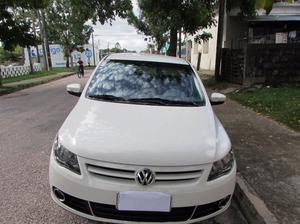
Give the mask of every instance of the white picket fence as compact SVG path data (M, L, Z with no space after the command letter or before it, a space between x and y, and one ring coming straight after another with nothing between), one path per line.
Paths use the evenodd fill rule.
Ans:
M29 65L25 65L23 66L0 66L0 75L1 75L3 79L11 77L14 77L26 75L30 73L30 67ZM34 71L41 71L42 69L41 64L37 63L36 63L33 65Z

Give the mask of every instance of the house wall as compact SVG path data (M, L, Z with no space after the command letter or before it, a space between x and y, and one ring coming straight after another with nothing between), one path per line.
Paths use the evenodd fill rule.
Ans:
M246 22L240 19L236 16L227 16L226 21L226 32L224 32L225 35L223 39L224 40L224 44L223 48L236 49L240 49L244 47L247 42L248 30L248 26Z
M194 67L197 67L198 57L199 53L201 53L201 58L200 69L210 70L214 70L215 68L216 51L217 39L217 26L212 26L211 28L199 31L199 32L194 35L193 36L189 35L186 40L187 42L187 60L189 60ZM212 34L213 38L208 41L208 52L204 52L204 44L207 44L202 42L200 43L202 44L195 43L194 39L197 34L200 34L205 31ZM216 18L217 22L218 20L218 15ZM191 49L190 47L191 44Z
M249 44L247 48L246 61L246 67L244 84L253 83L258 83L262 82L270 84L274 84L286 82L293 82L300 81L300 46L299 42L294 44Z

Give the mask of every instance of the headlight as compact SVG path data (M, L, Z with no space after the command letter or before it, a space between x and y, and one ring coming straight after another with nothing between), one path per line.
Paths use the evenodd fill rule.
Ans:
M233 150L231 150L224 158L218 161L214 162L209 176L208 179L208 181L210 181L220 177L229 173L233 166L234 162L234 157Z
M53 148L55 158L58 163L68 169L78 174L81 174L79 165L78 160L76 154L73 153L68 150L60 144L57 137L54 143Z

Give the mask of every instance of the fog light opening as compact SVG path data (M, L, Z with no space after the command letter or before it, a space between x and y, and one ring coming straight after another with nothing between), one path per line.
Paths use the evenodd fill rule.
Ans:
M230 199L230 195L220 200L218 205L220 209L224 208L227 204Z
M65 196L63 192L56 188L55 187L53 191L55 195L60 202L64 202L65 200Z

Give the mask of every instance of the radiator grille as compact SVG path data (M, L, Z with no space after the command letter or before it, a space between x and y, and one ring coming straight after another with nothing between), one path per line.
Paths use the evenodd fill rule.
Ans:
M203 170L199 169L184 167L165 167L161 168L151 167L146 167L152 170L155 174L155 183L168 183L193 181L197 181L201 177ZM113 166L103 165L87 164L87 169L89 173L105 180L109 180L113 181L124 180L130 182L135 182L135 174L139 169L138 167L122 166ZM144 167L139 167L142 168Z

